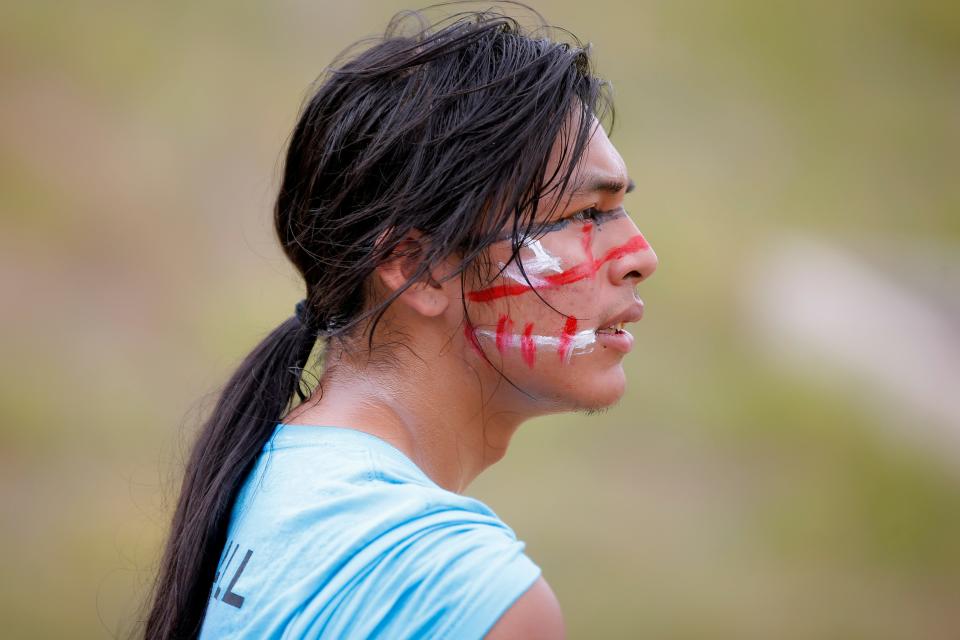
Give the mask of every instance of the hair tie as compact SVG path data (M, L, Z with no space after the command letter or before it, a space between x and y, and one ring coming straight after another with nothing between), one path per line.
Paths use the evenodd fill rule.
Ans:
M326 326L319 322L316 316L312 311L306 299L304 299L295 304L295 317L306 330L313 334L318 335L323 331L327 330Z

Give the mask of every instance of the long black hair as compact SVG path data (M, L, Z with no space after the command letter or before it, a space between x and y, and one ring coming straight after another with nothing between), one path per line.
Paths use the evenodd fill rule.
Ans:
M527 28L499 10L460 12L429 25L421 12L404 12L394 17L382 38L343 53L321 77L292 134L275 209L275 227L283 249L305 280L307 312L316 322L302 322L295 315L276 328L249 354L228 382L192 448L145 626L145 638L193 638L199 633L235 498L280 418L310 391L301 376L318 337L344 343L365 332L371 346L375 329L387 306L409 285L421 279L437 261L457 255L461 272L484 264L484 249L508 233L516 256L525 239L538 232L537 203L550 189L564 190L588 142L594 117L613 118L607 85L592 72L588 49L567 32L549 28L534 11L536 26ZM373 294L368 280L376 267L389 258L413 230L426 238L418 269L403 288L379 300ZM552 147L559 139L562 153L552 172L547 165Z

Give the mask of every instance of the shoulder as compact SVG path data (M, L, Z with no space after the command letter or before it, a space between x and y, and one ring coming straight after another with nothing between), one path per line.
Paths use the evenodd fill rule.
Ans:
M512 530L480 502L461 497L427 492L423 506L407 521L394 524L390 531L370 543L368 550L379 548L377 564L367 575L368 584L386 586L372 598L384 614L379 627L389 635L416 637L483 638L508 611L517 606L517 613L511 614L508 630L535 614L544 594L540 568L525 552L525 543L517 538ZM372 595L369 591L364 598L369 601Z
M510 640L522 638L533 640L563 640L566 636L565 627L560 606L554 593L546 581L541 576L499 619L486 636L486 640Z
M431 603L424 608L440 615L436 626L428 635L436 637L481 638L509 611L515 610L507 624L507 631L538 614L546 596L553 596L541 577L541 570L525 552L525 543L517 538L512 530L495 516L447 504L438 510L430 510L418 519L417 531L404 540L404 548L397 558L407 571L408 585L414 584L422 603Z

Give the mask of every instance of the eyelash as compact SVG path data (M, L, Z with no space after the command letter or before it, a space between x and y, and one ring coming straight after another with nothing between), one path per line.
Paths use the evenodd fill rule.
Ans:
M578 221L591 220L595 220L603 214L608 212L601 211L595 207L589 207L576 213L569 217L569 220Z
M599 222L606 216L620 211L623 207L618 207L608 211L601 211L595 206L591 206L559 220L547 226L542 231L546 232L555 231L565 228L569 224L573 222Z

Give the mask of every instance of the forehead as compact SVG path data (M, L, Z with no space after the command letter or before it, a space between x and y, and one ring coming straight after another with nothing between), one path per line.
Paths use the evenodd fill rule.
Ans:
M598 120L591 115L590 131L587 144L571 176L571 180L566 189L561 193L557 182L548 186L548 191L539 208L545 213L564 206L571 201L588 199L597 191L596 186L618 184L626 186L628 182L626 166L624 160L612 143ZM580 116L578 112L573 114L552 147L548 161L547 176L556 175L555 182L561 178L573 152Z

